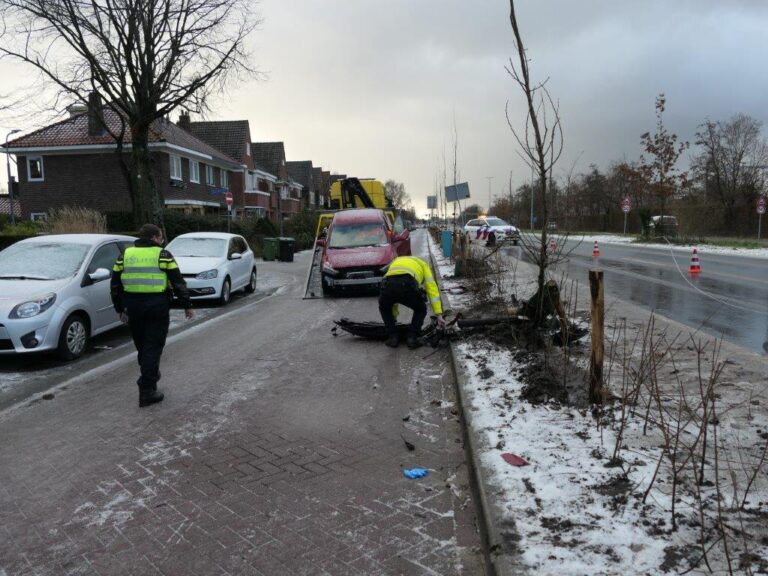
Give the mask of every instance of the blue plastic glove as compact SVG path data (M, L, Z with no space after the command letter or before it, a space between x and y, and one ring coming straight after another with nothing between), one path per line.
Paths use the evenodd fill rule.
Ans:
M404 476L410 479L415 479L422 478L427 476L429 472L427 469L421 468L414 468L412 469L404 469L403 472Z

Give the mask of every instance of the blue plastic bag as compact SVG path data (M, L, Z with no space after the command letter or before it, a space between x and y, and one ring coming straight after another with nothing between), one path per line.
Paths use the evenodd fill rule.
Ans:
M404 469L403 472L404 476L410 479L415 479L422 478L427 476L429 472L427 469L421 468L414 468L412 469Z

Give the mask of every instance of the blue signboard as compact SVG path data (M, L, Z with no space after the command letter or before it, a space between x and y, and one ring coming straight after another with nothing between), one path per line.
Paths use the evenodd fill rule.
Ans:
M445 187L446 200L449 202L456 202L470 197L469 187L467 182Z

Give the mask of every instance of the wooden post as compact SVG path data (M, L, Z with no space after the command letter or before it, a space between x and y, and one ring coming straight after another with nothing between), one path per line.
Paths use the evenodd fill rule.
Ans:
M591 403L602 404L604 400L603 381L604 339L604 303L603 270L590 270L589 275L591 298L591 352L589 386L589 399Z

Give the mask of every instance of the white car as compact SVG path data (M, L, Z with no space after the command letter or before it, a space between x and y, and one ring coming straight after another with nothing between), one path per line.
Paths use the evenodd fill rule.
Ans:
M225 305L230 301L232 292L243 289L249 294L256 290L257 271L254 261L254 254L243 237L235 234L208 232L196 232L179 235L166 248L174 257L187 284L192 299L218 299L220 304Z
M464 230L467 234L470 243L474 242L487 241L492 231L497 241L508 239L517 245L520 238L519 230L514 226L497 217L491 216L486 216L471 220L464 226Z
M97 234L62 234L36 237L19 241L0 252L0 354L7 354L55 351L61 359L72 360L83 354L91 337L121 325L110 298L110 280L113 266L118 256L136 239L128 236Z

